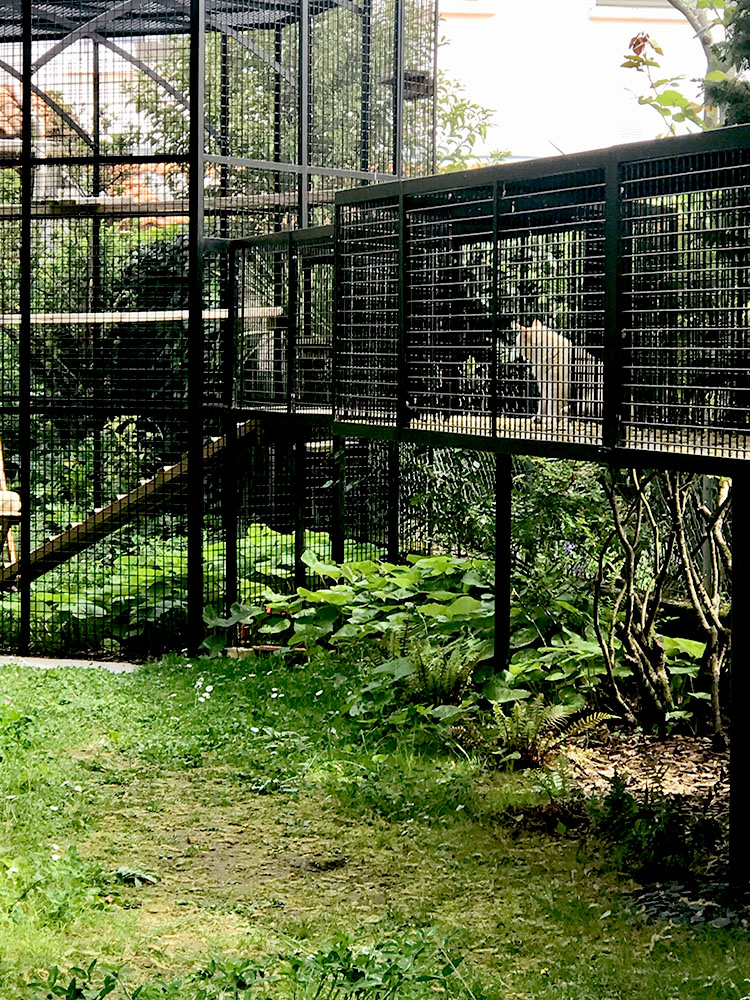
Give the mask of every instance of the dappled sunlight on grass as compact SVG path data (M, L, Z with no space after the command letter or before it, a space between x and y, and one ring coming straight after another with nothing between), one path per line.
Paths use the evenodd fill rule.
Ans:
M750 948L745 929L670 926L646 920L629 908L622 895L634 883L611 872L601 848L551 803L576 800L563 773L494 771L440 738L441 727L412 720L399 728L362 723L344 712L359 681L355 668L329 656L305 666L271 659L188 661L172 658L129 677L61 669L43 672L9 668L0 673L0 688L18 709L19 717L1 729L3 764L0 769L3 845L0 861L0 996L7 1000L37 996L21 983L51 967L98 962L129 969L130 982L164 986L159 996L202 997L257 996L309 998L331 969L358 968L368 947L387 965L395 947L414 950L399 998L433 996L429 976L448 968L449 996L517 1000L648 1000L655 998L737 1000L750 990ZM231 993L228 960L263 964L266 986ZM220 963L200 981L191 978L214 959ZM460 961L461 982L443 955ZM166 991L179 978L181 993ZM405 940L416 929L428 937ZM199 994L199 981L215 990Z

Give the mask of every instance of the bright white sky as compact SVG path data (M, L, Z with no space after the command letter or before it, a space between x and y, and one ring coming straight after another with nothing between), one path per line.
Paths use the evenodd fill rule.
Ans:
M665 50L658 76L684 75L687 79L677 87L691 97L697 96L697 86L689 81L706 73L702 48L686 21L663 0L653 0L665 6L606 5L596 0L440 0L441 22L440 33L449 43L440 48L439 63L442 70L463 83L471 99L495 110L495 124L483 150L509 149L514 157L554 155L654 137L667 131L654 109L639 106L632 91L646 92L646 82L639 73L619 68L631 38L644 30Z

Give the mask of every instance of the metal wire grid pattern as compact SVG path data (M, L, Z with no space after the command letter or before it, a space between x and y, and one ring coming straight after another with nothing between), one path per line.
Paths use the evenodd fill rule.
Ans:
M337 338L334 368L335 416L341 420L364 420L376 424L394 424L396 420L397 394L399 378L399 256L400 250L398 205L342 206L336 233L339 275L337 287Z
M288 360L289 346L289 274L290 258L288 241L261 244L238 251L236 272L237 324L235 335L235 353L234 404L243 407L261 406L267 408L288 410L291 403Z
M394 446L386 442L361 438L347 438L342 441L345 454L343 478L343 499L341 516L342 532L348 544L346 553L352 560L372 558L375 550L382 555L389 551L389 506L393 501L394 470L393 455Z
M438 78L437 65L437 50L435 44L437 8L430 0L414 0L404 6L404 58L403 101L401 105L403 141L396 143L396 151L401 150L401 169L393 172L410 177L436 172L436 135L434 124L436 118Z
M496 433L502 436L600 445L603 404L604 210L604 172L597 170L504 183L498 203L498 363L497 406L500 416Z
M336 419L417 431L420 441L438 443L430 434L463 434L548 453L597 456L599 449L678 454L697 460L744 458L750 383L750 348L748 344L748 146L745 128L579 156L568 161L504 166L461 176L401 183L337 198L338 305Z
M173 419L168 424L128 415L99 422L91 415L58 412L34 416L32 426L34 446L31 457L34 491L30 509L32 557L30 568L33 577L42 565L45 571L30 583L31 651L49 653L75 649L126 650L130 655L182 645L186 619L186 506L184 477L176 477L170 487L150 492L142 486L153 482L166 460L170 467L186 444L184 427ZM4 587L2 598L3 646L14 649L20 621L19 593ZM16 478L20 460L17 436L4 426L3 444L9 476ZM6 564L13 561L10 551L6 551Z
M205 28L204 121L207 161L205 190L207 226L212 235L235 236L329 221L334 193L355 183L399 172L427 170L433 161L435 24L435 0L366 0L361 7L322 0L291 4L275 0L252 4L237 1L207 4ZM187 189L180 181L177 161L188 157L190 138L190 4L168 0L129 0L119 4L71 3L33 5L33 106L37 196L78 203L84 194L117 210L117 199L171 201L170 215L188 214ZM21 5L0 5L0 39L5 67L0 73L0 158L21 163L21 61L1 32L20 20ZM81 190L74 165L61 159L167 157L169 162L132 165L91 190ZM402 32L393 32L396 15L402 19Z
M483 436L600 445L603 402L604 172L592 172L504 183L496 195L493 185L405 195L402 209L396 200L341 205L338 238L340 272L337 418Z
M747 337L750 314L750 152L746 147L729 150L628 164L623 167L623 257L625 305L622 356L624 392L623 424L627 445L660 451L687 447L728 457L745 456L745 436L750 429L750 344Z
M166 3L161 0L123 0L113 3L106 0L63 0L55 3L35 3L36 35L41 39L62 39L72 31L81 30L96 31L106 37L179 34L190 32L190 6L188 0ZM206 0L206 11L209 24L220 23L236 31L265 29L299 20L301 5L299 0L270 4L263 0ZM0 4L0 39L18 40L21 33L23 0L7 0ZM311 0L310 7L315 14L335 4L336 0Z
M493 191L491 187L413 197L405 210L407 257L405 343L406 398L411 425L439 428L450 422L467 433L491 434L492 382L494 377L493 288Z
M296 254L296 287L297 303L294 315L296 324L293 364L293 405L295 412L330 412L332 399L333 275L333 251L332 238L328 237L318 241L292 243L292 252Z
M333 271L332 230L322 229L299 234L288 233L244 242L228 252L234 255L234 263L230 264L232 291L236 303L230 322L235 324L231 347L234 367L232 402L241 407L265 407L288 412L330 412L332 385L332 349Z

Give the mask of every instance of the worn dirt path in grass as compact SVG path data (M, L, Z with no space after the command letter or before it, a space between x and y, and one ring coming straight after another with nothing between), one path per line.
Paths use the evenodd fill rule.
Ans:
M140 970L161 970L192 961L211 950L236 952L265 936L266 946L306 937L325 938L337 926L356 928L402 915L441 915L450 924L456 922L452 912L456 901L477 891L474 869L459 864L458 857L469 845L457 845L451 835L424 838L408 823L401 835L382 820L350 819L333 810L325 795L256 795L248 793L229 771L202 767L193 771L168 772L156 777L136 772L126 778L118 771L115 785L108 785L106 772L101 775L102 796L108 800L102 827L80 846L80 852L112 871L122 866L159 875L158 884L124 890L123 901L134 908L133 938L125 957ZM474 850L491 862L499 847L491 832L477 829ZM484 901L479 898L477 922Z
M568 883L568 892L585 892L570 881L570 845L560 848L560 872L550 870L549 855L535 859L529 843L517 842L496 828L475 826L462 834L405 823L399 828L378 818L347 817L326 794L259 795L249 792L235 771L213 767L157 773L140 770L120 771L114 766L97 774L106 813L100 829L81 845L81 853L100 862L105 869L129 868L158 874L158 884L123 890L123 903L133 908L130 941L125 944L125 959L143 972L174 970L212 952L260 951L299 939L323 940L337 925L358 928L390 919L436 919L460 929L470 912L477 962L483 963L482 939L492 939L497 930L494 897L512 864L516 882L529 878ZM572 774L586 792L605 789L614 771L626 774L636 790L659 781L665 791L702 797L713 787L724 797L726 756L713 751L707 741L675 739L664 745L642 736L615 740L571 753ZM519 905L529 920L529 897L519 893ZM533 872L537 860L543 874Z

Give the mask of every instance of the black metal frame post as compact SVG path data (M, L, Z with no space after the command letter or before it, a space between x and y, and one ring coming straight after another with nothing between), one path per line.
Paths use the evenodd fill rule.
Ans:
M297 351L299 319L299 259L296 246L290 232L286 246L287 264L288 298L287 306L288 310L286 352L286 406L287 412L292 413L296 410L297 390Z
M491 437L497 437L499 408L499 322L500 307L499 296L499 212L500 186L496 180L493 184L493 219L492 223L493 243L491 253L491 278L492 282L491 297L491 336L492 348L490 378L491 378L490 395Z
M510 654L510 618L512 561L511 554L512 509L512 458L510 454L495 453L495 493L496 505L495 528L495 568L494 573L495 601L494 658L496 670L504 669L508 665Z
M396 353L397 374L396 425L399 429L407 427L409 422L409 384L408 361L408 301L409 287L407 217L404 195L399 196L398 235L398 323Z
M282 155L282 78L280 69L282 65L283 51L283 34L280 27L275 27L274 32L274 58L275 62L273 104L274 110L274 120L273 153L274 163L281 163ZM277 200L274 212L274 230L281 230L285 213L281 201L281 173L276 169L273 173L273 190Z
M187 541L188 589L188 648L192 655L196 653L203 637L204 584L203 579L203 516L204 494L203 443L204 346L203 341L203 260L204 191L205 41L205 0L191 0L190 75L189 242L188 404L187 409L188 453Z
M360 75L361 96L360 101L360 169L364 172L369 171L371 120L370 122L371 92L372 8L372 0L362 0L361 7L362 26L361 24L362 40Z
M230 117L231 113L230 98L230 80L229 39L226 33L222 31L220 44L221 48L220 55L220 152L222 157L229 157L231 152L230 141ZM222 198L228 198L230 189L229 170L229 165L225 161L219 167L220 194ZM226 239L229 235L229 215L223 212L219 219L219 236Z
M393 104L393 172L396 177L400 177L403 173L404 85L405 33L405 0L395 0L394 47Z
M607 158L605 169L605 258L606 264L604 278L604 328L603 381L604 385L602 439L605 448L615 449L620 441L620 422L623 398L622 361L622 340L623 318L622 286L620 165L616 155Z
M750 827L750 793L748 789L748 776L750 772L750 727L747 721L747 707L750 702L750 638L747 609L750 605L750 526L746 517L750 501L750 470L743 469L732 478L732 608L731 621L732 635L729 715L730 745L729 877L732 887L745 892L750 886L750 851L748 847L748 831Z
M101 153L101 102L100 79L100 48L97 39L92 39L93 51L92 56L93 138L92 193L95 198L102 193L102 182L100 157ZM95 409L93 435L93 503L95 508L103 506L103 474L102 429L99 422L102 418L102 403L106 397L105 388L102 384L103 369L100 368L93 387ZM92 220L91 267L91 310L96 313L103 308L102 287L101 218L96 214ZM91 361L92 373L97 373L97 363L100 359L102 332L99 324L93 324L91 336Z
M32 41L33 35L32 4L28 2L22 5L23 50L22 61L22 150L21 173L21 228L20 239L19 302L21 317L19 336L19 422L20 495L23 515L20 526L20 553L18 586L20 606L18 644L20 654L29 653L31 639L31 594L28 570L31 547L31 374L32 246L33 147L32 110Z
M239 477L237 438L237 421L234 409L234 376L236 360L237 326L237 251L234 247L229 250L226 275L227 279L225 302L228 314L223 327L223 348L222 352L223 372L222 403L225 411L224 422L224 433L226 441L225 457L222 473L222 512L225 547L225 601L227 614L238 599L238 572L237 557L239 508L238 499Z
M340 383L341 373L340 366L341 344L340 334L341 312L341 306L339 292L342 260L339 240L341 208L335 204L334 209L334 222L332 235L333 247L332 311L331 352L331 392L330 403L332 419L336 421L339 416Z
M306 567L302 560L302 556L305 550L306 521L307 479L307 448L305 435L301 432L296 435L294 443L294 484L295 488L294 507L294 586L299 587L305 585L307 576Z
M345 528L346 478L346 439L340 435L333 435L333 499L331 507L331 525L330 529L331 549L331 557L335 563L343 563L345 556Z

